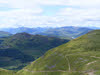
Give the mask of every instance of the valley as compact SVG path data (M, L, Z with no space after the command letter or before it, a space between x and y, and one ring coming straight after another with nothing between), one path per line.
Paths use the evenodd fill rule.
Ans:
M84 27L80 27L70 26L66 26L64 27L54 27L56 28L48 27L44 27L30 28L26 27L12 28L6 28L0 29L2 31L8 32L12 34L21 33L25 32L30 34L37 35L35 34L42 35L43 35L51 37L57 37L63 39L67 39L71 40L83 35L89 32L90 31L95 30L95 29Z
M7 38L3 38L5 39L1 42L0 47L0 67L3 68L9 69L18 70L22 68L31 62L35 60L41 56L48 50L52 48L56 47L69 41L70 40L61 39L54 37L50 37L39 35L33 35L26 33L18 33L16 34L11 36Z
M100 75L100 0L0 0L0 75Z
M88 32L88 33L70 41L69 39L61 39L54 37L49 37L42 35L33 35L26 33L18 33L9 37L5 38L2 43L1 41L0 48L0 53L3 53L1 54L0 55L0 64L2 64L1 68L3 68L0 73L3 75L99 75L100 73L99 68L100 70L100 63L99 65L100 59L100 51L99 53L100 47L100 40L99 42L100 34L100 30L95 30ZM9 65L6 64L6 62L9 62ZM40 53L35 51L40 51ZM13 65L13 67L10 66ZM4 70L7 69L9 70ZM41 51L42 49L42 53ZM39 45L40 44L42 45ZM4 63L1 63L2 62ZM4 67L5 66L7 67Z

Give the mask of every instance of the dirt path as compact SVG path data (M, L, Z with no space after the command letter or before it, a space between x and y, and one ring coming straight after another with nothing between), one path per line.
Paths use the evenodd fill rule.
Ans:
M68 71L59 70L51 71L31 71L27 69L23 69L26 71L31 72L70 72Z
M64 57L67 59L68 63L69 71L71 71L71 67L70 62L68 57Z
M70 55L66 56L65 57L68 62L69 71L60 70L50 71L31 71L27 69L23 69L26 71L34 73L35 72L78 72L76 71L71 71L71 67L70 62L68 56ZM90 72L86 73L89 75L94 75L94 71ZM90 62L86 65L88 65L92 64L98 61L92 61L94 62ZM92 56L90 57L99 58L100 60L100 57ZM79 71L84 73L86 71Z
M88 75L94 75L94 72L89 72Z
M27 69L23 69L26 71L31 72L56 72L54 71L31 71ZM64 72L65 71L57 70L60 72Z
M26 71L31 72L79 72L77 71L68 71L60 70L48 71L31 71L27 69L23 69ZM82 72L86 72L84 71L79 71Z
M100 57L92 56L91 57L100 59Z
M61 70L49 71L31 71L27 69L24 69L24 70L32 73L39 72L79 72L77 71L65 71ZM94 71L90 72L87 72L88 75L94 75ZM79 71L84 73L86 72L84 71Z
M88 65L92 64L98 61L92 61L94 62L90 62L86 65Z

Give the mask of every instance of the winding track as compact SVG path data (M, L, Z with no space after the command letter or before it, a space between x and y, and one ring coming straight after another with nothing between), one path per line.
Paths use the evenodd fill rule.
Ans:
M50 71L31 71L27 69L23 69L26 71L34 73L35 72L78 72L76 71L71 71L70 67L70 63L68 57L67 59L67 55L66 58L69 63L68 62L69 67L69 71L60 70ZM92 72L87 72L88 75L94 75L94 71L90 71ZM92 64L98 61L92 61L94 62L90 62L86 65L88 65ZM99 58L100 60L100 57L92 56L90 57ZM86 72L84 71L79 71L84 73Z

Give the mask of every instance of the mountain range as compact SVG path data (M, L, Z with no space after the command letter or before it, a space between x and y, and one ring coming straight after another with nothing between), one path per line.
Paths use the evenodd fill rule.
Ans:
M87 33L92 30L94 30L92 28L80 27L68 26L66 27L58 27L54 28L48 27L40 28L42 27L32 28L23 27L15 28L6 28L0 29L1 31L5 31L10 33L13 34L25 32L27 33L37 35L35 34L50 36L61 38L66 39L71 39L76 38Z
M89 28L83 27L76 27L71 26L67 27L61 27L57 28L49 29L44 32L38 33L42 35L53 36L65 39L74 39L87 33L92 30L94 30Z

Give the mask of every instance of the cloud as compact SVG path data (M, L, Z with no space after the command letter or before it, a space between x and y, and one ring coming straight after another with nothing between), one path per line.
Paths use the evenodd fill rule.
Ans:
M12 8L29 8L38 7L35 0L2 0L4 1L0 0L0 4L3 4L5 8L5 6Z
M5 11L1 12L0 13L0 18L1 22L0 23L0 27L5 27L5 26L8 27L18 27L22 25L24 26L25 24L25 26L28 25L33 25L33 24L35 20L39 20L36 18L38 18L37 14L38 15L43 11L40 9L36 9L35 11L30 9L17 9L19 10L14 10L6 12ZM1 25L2 25L3 26L1 26Z
M69 5L74 6L76 6L84 8L98 8L99 7L100 9L100 0L70 0Z
M0 25L1 29L3 27L18 27L22 26L29 27L40 27L51 26L53 27L60 26L58 27L63 26L93 26L100 27L100 0L0 0L0 7L2 7L8 9L4 11L0 9ZM47 7L48 5L50 9L50 6L54 7L54 8L58 6L60 7L61 6L66 6L58 9L60 10L57 12L55 12L53 13L57 15L48 15L50 16L45 15L45 10L47 10L42 7ZM14 8L11 10L9 10L9 8ZM52 10L51 12L53 12Z

